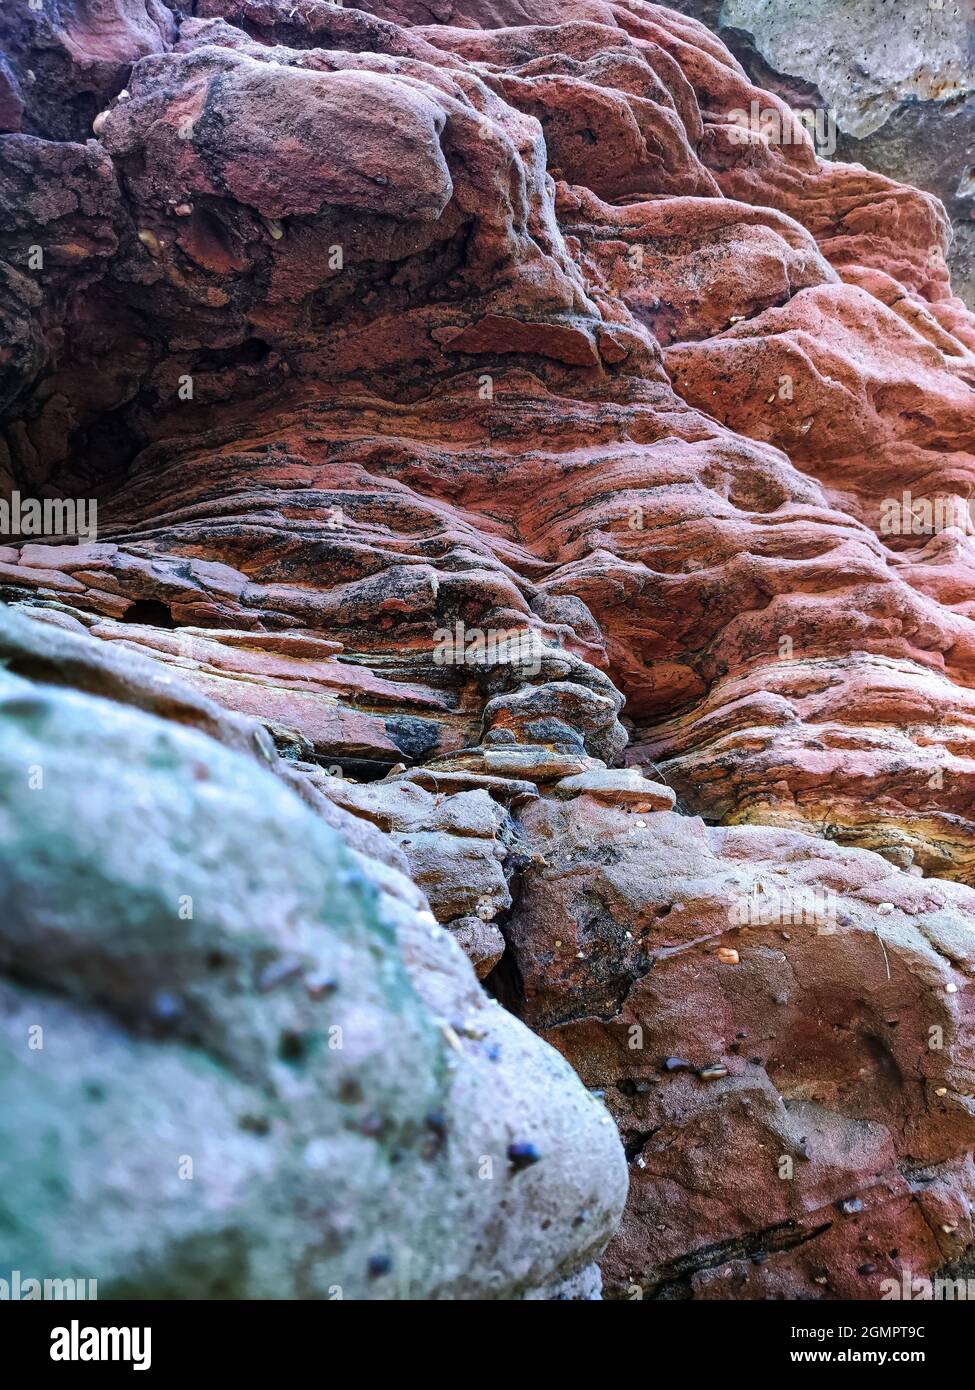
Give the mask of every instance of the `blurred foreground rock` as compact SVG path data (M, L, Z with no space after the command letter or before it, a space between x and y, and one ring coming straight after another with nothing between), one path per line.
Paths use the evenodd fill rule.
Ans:
M221 734L218 712L189 697L196 718L167 721L139 708L101 667L94 640L49 632L15 614L0 614L0 1266L26 1275L97 1278L100 1297L226 1298L519 1298L584 1269L599 1253L618 1222L627 1179L616 1127L562 1058L479 989L470 965L398 867L370 858L368 835L355 849L266 765L267 747L253 730L254 755L220 742L186 724L206 717ZM87 669L91 694L49 682L66 671ZM226 744L237 743L247 726L229 719Z
M938 198L864 167L819 157L784 90L763 91L712 31L646 0L399 0L198 0L190 16L151 0L11 1L0 26L1 500L97 501L97 525L9 531L0 547L4 794L2 971L8 1043L0 1253L54 1267L85 1249L103 1290L458 1298L594 1298L601 1274L613 1298L879 1297L882 1283L972 1258L975 919L975 321L948 276L950 221ZM815 13L803 52L824 84L834 74ZM892 83L892 101L941 99L913 69ZM773 6L739 9L771 53ZM872 107L879 68L851 98L854 116Z

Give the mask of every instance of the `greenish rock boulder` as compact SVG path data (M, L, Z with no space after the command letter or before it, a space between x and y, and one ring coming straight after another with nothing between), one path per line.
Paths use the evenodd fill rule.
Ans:
M483 993L464 954L434 919L418 890L368 836L324 815L267 762L267 744L231 720L231 748L222 743L219 711L175 722L152 713L152 701L91 675L105 658L96 642L0 609L0 1277L97 1279L98 1297L450 1299L593 1296L590 1265L617 1225L626 1193L626 1166L614 1124L561 1057ZM54 681L73 668L79 690Z

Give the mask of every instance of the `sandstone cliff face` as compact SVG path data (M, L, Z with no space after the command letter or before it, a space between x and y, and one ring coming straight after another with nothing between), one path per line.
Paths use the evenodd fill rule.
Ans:
M933 192L942 200L953 226L948 258L954 290L972 309L975 305L975 16L969 0L824 0L811 4L798 0L674 0L673 8L702 21L720 34L756 85L775 91L799 112L809 112L814 133L818 116L827 153Z
M301 1210L316 1293L343 1284L351 1296L548 1297L606 1244L623 1200L622 1156L609 1117L531 1029L557 1048L616 1118L629 1162L630 1199L601 1269L611 1297L878 1297L881 1281L962 1261L973 1243L975 1088L970 978L975 962L975 527L975 321L948 284L945 211L933 197L862 168L820 160L783 99L761 91L703 25L643 0L391 0L351 10L312 0L197 0L192 17L134 0L34 9L16 0L4 17L0 154L4 424L0 463L8 496L98 499L98 534L75 545L21 536L0 548L0 595L12 606L4 885L24 905L0 931L14 1049L41 987L59 989L73 1058L106 1030L127 1091L159 1071L158 1127L197 1048L228 1077L199 1076L186 1147L231 1145L240 1173L220 1221L206 1203L158 1241L103 1253L118 1287L166 1286L186 1249L204 1265L214 1230L265 1289ZM311 1048L302 973L322 974L319 952L345 966L348 1008L373 1018L367 1051L337 1065ZM363 1208L387 1180L404 1206L396 1240L416 1254L412 1282L392 1286ZM232 1132L255 1087L279 1106L280 1129L257 1155ZM335 889L348 851L397 907L399 938L366 899ZM88 1073L76 1065L47 1084L67 1153ZM265 1001L253 963L284 957L297 912L300 961ZM344 1172L332 1192L288 1167L295 1140ZM174 919L184 877L210 902L190 928ZM279 1226L266 1231L252 1209L262 1181L280 1193ZM17 1210L41 1209L35 1251L48 1250L57 1215L27 1191ZM212 803L200 820L180 815L199 765ZM225 956L235 990L199 971L206 950ZM24 763L71 771L28 795ZM65 1165L66 1191L91 1180L82 1152ZM100 893L120 905L112 930L91 917ZM66 847L45 898L51 833ZM166 1036L153 1024L154 990L168 999ZM171 1170L146 1189L167 1209ZM345 1064L370 1093L342 1093ZM477 1168L497 1150L493 1187Z

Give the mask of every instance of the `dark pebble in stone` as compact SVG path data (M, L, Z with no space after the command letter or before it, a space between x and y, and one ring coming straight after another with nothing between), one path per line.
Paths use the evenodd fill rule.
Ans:
M529 1142L515 1142L508 1145L507 1152L507 1157L513 1169L517 1172L540 1161L541 1155L535 1145Z
M681 1070L693 1070L692 1064L688 1061L678 1057L671 1056L665 1058L662 1065L664 1070L670 1072Z

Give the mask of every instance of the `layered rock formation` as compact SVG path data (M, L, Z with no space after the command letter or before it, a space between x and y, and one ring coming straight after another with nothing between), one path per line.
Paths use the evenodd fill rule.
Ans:
M104 1248L113 1288L169 1287L185 1247L196 1261L255 1271L241 1288L390 1297L550 1296L603 1247L621 1201L621 1157L605 1113L513 1014L559 1049L616 1117L630 1164L630 1202L601 1268L611 1297L876 1297L884 1278L928 1273L966 1257L973 1235L975 1112L969 977L975 961L975 527L975 322L948 284L945 211L933 197L856 166L823 162L782 98L759 90L706 28L645 0L391 0L350 10L314 0L198 0L193 17L135 0L36 10L16 0L4 20L6 113L0 153L5 488L23 499L97 499L97 536L17 535L0 550L0 595L15 608L8 710L34 764L74 769L32 803L12 757L5 854L20 910L2 936L14 1038L42 989L59 990L73 1057L108 1029L123 1093L163 1070L157 1124L199 1050L198 1142L218 1155L238 1119L271 1094L282 1143L239 1141L239 1177L219 1215L204 1201L150 1247ZM301 975L321 975L321 955L344 964L350 1009L374 1016L353 1102L316 1051ZM398 1287L361 1211L382 1179L410 1209L396 1235L418 1264ZM344 839L392 901L398 946L364 887L341 889ZM103 1058L97 1078L73 1069L39 1103L77 1126L79 1088L115 1073ZM315 1173L291 1169L293 1140L341 1174L325 1211ZM172 910L183 878L223 903L181 927ZM277 760L262 771L219 748L230 729ZM278 1191L280 1226L247 1225L261 1182ZM281 1273L298 1212L313 1274ZM265 1000L253 963L300 960ZM91 1180L85 1151L59 1175L69 1195ZM775 130L741 128L753 100L775 113ZM497 1149L501 1188L480 1184L476 1164ZM89 915L101 895L120 906L111 930ZM206 951L225 957L233 988L206 974ZM66 848L43 896L52 833ZM80 865L93 886L64 903ZM153 1203L175 1201L167 1169Z
M972 309L975 305L975 14L967 0L820 0L812 5L795 0L674 0L673 7L716 30L757 85L775 91L824 135L825 153L936 193L949 213L953 235L947 253L954 289Z

